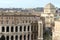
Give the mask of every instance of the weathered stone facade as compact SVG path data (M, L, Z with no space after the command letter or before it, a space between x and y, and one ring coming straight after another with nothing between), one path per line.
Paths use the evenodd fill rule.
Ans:
M44 8L44 12L37 12L33 10L31 10L28 12L22 11L24 12L18 11L8 10L4 11L0 10L0 39L5 40L43 40L43 28L47 28L47 27L51 28L53 23L54 23L54 19L55 9L54 5L53 5L51 3L47 4Z
M0 15L0 34L1 38L3 35L5 39L8 40L37 40L38 27L37 24L34 25L35 22L36 24L39 19L40 21L40 16L32 15ZM33 25L32 26L32 24L33 24ZM3 40L4 40L4 39L3 38Z
M55 22L55 26L53 30L53 35L52 38L53 36L52 40L60 40L60 19L58 22L57 19Z

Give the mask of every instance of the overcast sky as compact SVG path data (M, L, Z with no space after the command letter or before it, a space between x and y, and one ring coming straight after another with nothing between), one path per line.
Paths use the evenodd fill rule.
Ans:
M60 0L0 0L0 8L31 8L40 7L44 7L47 3L51 3L55 5L56 7L60 7Z

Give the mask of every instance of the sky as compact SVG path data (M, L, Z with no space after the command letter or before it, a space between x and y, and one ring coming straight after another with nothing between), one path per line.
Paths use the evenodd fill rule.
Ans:
M44 7L46 4L51 3L54 5L56 6L54 7L59 7L60 9L60 0L0 0L0 8L33 8L40 7Z

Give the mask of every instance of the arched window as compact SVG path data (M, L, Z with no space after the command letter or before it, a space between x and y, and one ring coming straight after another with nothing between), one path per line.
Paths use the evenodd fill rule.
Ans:
M22 40L22 35L20 35L20 40Z
M29 32L29 28L30 28L28 25L28 30Z
M18 36L16 34L15 39L16 40L18 40Z
M9 26L7 26L6 32L9 32Z
M12 25L11 30L12 33L14 30Z
M24 31L26 31L26 26L24 26Z
M28 40L29 40L30 36L29 38L30 35L28 33Z
M27 24L27 19L26 22Z
M31 26L31 31L33 31L33 26Z
M3 25L2 28L2 32L5 32L5 29Z
M16 26L15 29L16 32L18 32L18 26Z
M11 40L14 40L13 36L11 36Z
M35 39L33 38L33 34L31 34L31 40Z
M24 40L26 40L26 35L24 35Z
M7 36L6 39L9 40L9 36Z
M22 31L22 26L20 26L20 31Z

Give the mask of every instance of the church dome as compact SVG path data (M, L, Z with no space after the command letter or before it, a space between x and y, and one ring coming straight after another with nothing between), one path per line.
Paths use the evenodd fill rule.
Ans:
M50 8L48 9L55 8L55 6L51 3L49 3L43 8Z

